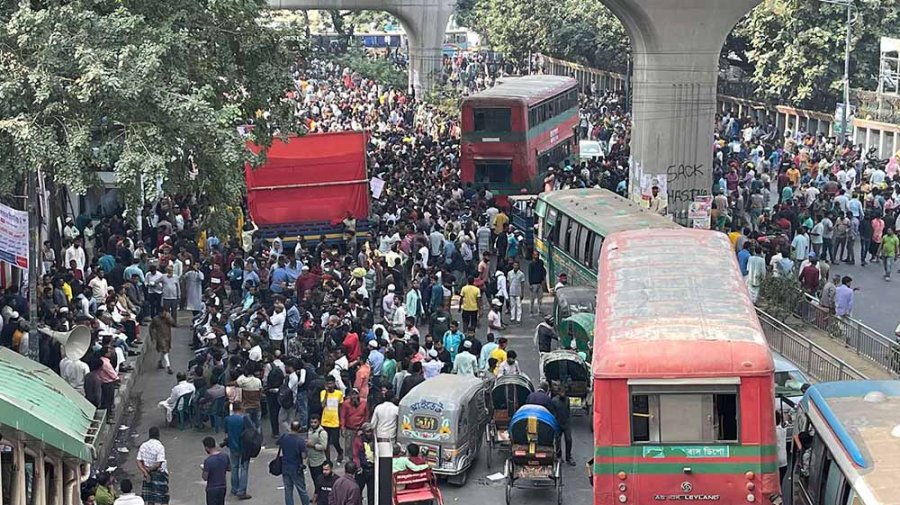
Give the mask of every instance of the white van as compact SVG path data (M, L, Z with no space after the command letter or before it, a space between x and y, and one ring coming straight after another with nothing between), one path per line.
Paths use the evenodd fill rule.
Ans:
M594 158L604 158L605 154L599 141L581 140L579 143L579 157L580 161L588 161Z

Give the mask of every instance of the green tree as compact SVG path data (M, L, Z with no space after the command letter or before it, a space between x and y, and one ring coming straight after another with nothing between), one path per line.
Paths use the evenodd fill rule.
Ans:
M747 55L754 68L752 80L761 98L807 107L828 106L839 100L842 88L846 26L845 7L816 0L765 0L737 25L731 37L741 38L748 49ZM854 21L851 32L851 83L854 88L874 89L877 84L880 36L900 34L900 0L854 0Z
M204 226L215 231L225 229L233 218L226 206L239 204L244 186L242 170L246 161L257 161L244 146L247 140L268 146L276 132L286 134L296 130L292 104L283 97L292 86L289 69L305 51L307 41L291 27L265 21L265 0L185 0L161 2L152 0L38 0L30 2L5 2L0 12L0 193L8 193L28 171L40 168L50 180L80 193L97 183L96 169L115 170L123 201L131 212L141 200L139 181L143 180L145 193L152 193L159 180L167 191L197 194L212 202ZM255 124L248 139L242 138L235 128L251 118Z
M530 51L546 53L551 56L574 61L594 67L617 71L625 70L630 49L628 38L620 21L601 3L593 0L461 0L458 4L457 22L482 34L491 48L518 58L524 58Z

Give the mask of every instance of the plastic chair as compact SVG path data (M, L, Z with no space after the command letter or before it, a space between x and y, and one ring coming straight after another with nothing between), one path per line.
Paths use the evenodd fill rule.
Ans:
M177 399L173 412L173 415L177 421L179 429L183 430L186 421L190 421L192 418L192 413L193 405L192 398L195 393L191 392L183 395Z
M225 418L229 415L227 401L227 397L223 396L214 400L210 415L211 423L215 433L219 433L220 429L225 430Z

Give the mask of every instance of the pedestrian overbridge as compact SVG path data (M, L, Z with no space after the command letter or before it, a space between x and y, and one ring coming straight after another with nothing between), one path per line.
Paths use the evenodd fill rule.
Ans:
M715 114L719 56L725 39L740 19L761 1L755 0L601 0L621 20L631 40L633 53L633 128L631 142L632 159L641 165L642 170L631 170L630 192L633 199L641 200L641 181L635 178L641 174L666 179L669 211L683 212L696 196L710 194L712 183L713 123Z
M409 48L409 72L410 88L416 91L416 97L422 97L421 93L430 89L441 70L442 48L445 32L456 4L456 0L272 0L268 0L269 7L274 9L297 10L307 10L330 9L362 11L367 10L385 11L396 17L405 31Z

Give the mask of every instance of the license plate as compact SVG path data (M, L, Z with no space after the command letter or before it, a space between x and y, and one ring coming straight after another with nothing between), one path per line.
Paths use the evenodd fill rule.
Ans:
M582 398L571 397L570 396L569 401L571 407L581 407L582 405Z

